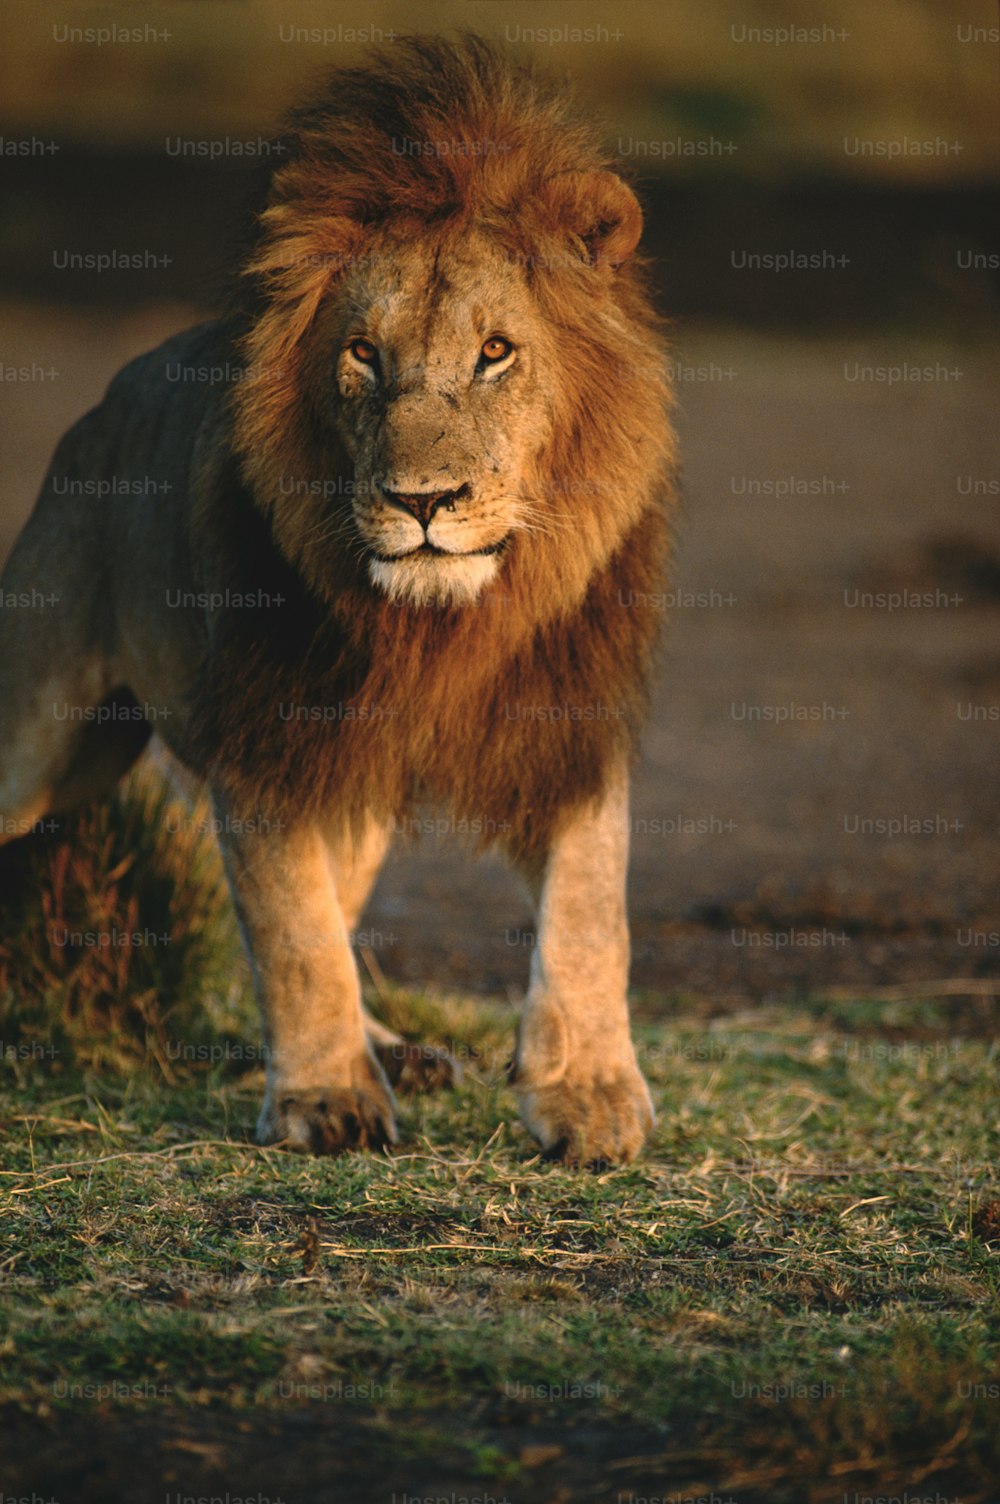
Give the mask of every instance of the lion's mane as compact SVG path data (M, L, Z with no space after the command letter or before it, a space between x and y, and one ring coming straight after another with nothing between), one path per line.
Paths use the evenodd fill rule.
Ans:
M527 861L542 852L563 809L601 792L612 759L633 749L660 612L672 459L663 340L637 257L612 272L588 259L586 243L553 220L546 188L562 175L601 172L611 165L593 127L572 114L565 92L475 37L455 42L421 38L400 40L363 67L336 71L314 102L294 113L281 137L284 150L242 267L231 327L247 377L234 385L228 443L206 463L194 542L210 588L281 594L283 608L222 612L198 683L195 721L204 759L239 807L276 815L331 806L350 816L402 820L417 800L442 800L485 842L496 840ZM535 472L535 488L552 514L549 528L516 534L497 581L475 606L440 608L392 604L369 583L357 547L341 543L351 503L335 484L351 467L330 445L321 407L332 400L328 352L316 347L315 332L349 262L365 254L365 232L387 223L416 238L481 225L525 267L541 317L557 330L561 364L551 440ZM284 494L288 477L327 480L312 493Z

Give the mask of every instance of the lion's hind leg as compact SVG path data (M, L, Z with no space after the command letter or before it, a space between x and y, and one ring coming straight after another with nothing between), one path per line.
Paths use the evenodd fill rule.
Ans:
M92 554L81 539L60 537L60 518L51 514L44 497L18 542L0 581L0 843L28 833L47 814L64 812L78 803L107 791L141 751L150 731L125 690L118 687L110 650L110 605Z
M9 670L19 660L11 651L11 632L0 632L0 843L27 834L47 815L64 812L100 789L94 775L104 760L101 750L105 728L95 720L108 688L96 666L77 665L48 675L39 682L20 681ZM111 760L121 766L121 758Z
M0 845L28 833L49 815L63 815L85 803L108 794L144 750L152 729L139 714L135 700L126 689L116 689L95 704L85 704L75 681L70 685L44 686L29 707L19 706L15 697L8 697L0 711Z

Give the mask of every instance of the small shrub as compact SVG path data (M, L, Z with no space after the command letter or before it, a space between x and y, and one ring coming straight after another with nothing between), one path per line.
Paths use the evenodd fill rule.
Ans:
M8 1057L122 1069L153 1061L170 1077L170 1041L215 1041L222 1029L242 1033L249 1022L246 970L205 803L190 808L156 767L145 761L107 801L84 808L0 849L0 1034Z

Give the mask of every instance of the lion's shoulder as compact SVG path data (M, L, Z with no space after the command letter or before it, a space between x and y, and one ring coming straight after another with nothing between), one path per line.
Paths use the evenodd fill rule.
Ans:
M231 353L226 333L221 323L211 322L184 329L122 367L111 380L100 402L66 432L55 453L49 475L114 476L113 500L121 493L129 496L142 478L156 476L166 497L185 493L196 436L216 414L224 422L228 393L240 370Z
M206 387L218 386L236 379L238 364L234 361L227 330L221 321L213 320L189 327L169 337L159 345L130 361L115 374L107 389L105 400L127 399L141 401L145 396L200 388L203 396Z

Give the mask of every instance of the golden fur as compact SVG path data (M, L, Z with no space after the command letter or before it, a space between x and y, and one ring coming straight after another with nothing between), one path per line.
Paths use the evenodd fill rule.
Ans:
M638 233L635 200L611 174L593 130L571 117L564 94L471 37L460 44L415 39L386 51L374 66L339 72L315 103L294 114L256 239L246 259L235 315L238 345L252 375L233 390L234 442L243 483L261 518L255 540L235 559L228 538L247 527L244 499L233 485L201 520L203 544L236 589L269 573L297 601L282 635L261 634L250 613L237 614L217 635L201 681L198 726L214 772L241 804L320 808L332 799L353 813L401 818L414 799L439 799L523 856L543 850L560 809L598 793L610 761L633 743L658 616L671 437L666 415L663 343L636 258L616 262ZM342 298L363 302L385 243L432 246L439 257L482 226L524 277L549 363L549 428L542 448L525 459L522 485L535 499L536 527L516 532L495 584L472 608L392 603L370 582L356 548L317 549L315 538L345 538L351 509L338 481L351 470L337 436L322 419L323 375ZM287 707L325 709L327 719L288 720ZM289 477L324 482L283 497Z

